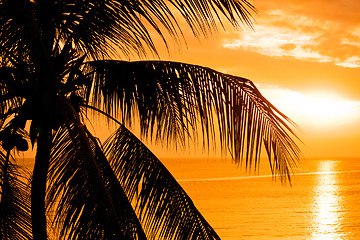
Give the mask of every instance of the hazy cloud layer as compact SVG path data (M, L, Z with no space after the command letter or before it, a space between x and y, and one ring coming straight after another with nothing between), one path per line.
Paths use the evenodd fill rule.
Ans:
M235 36L224 38L222 44L223 47L233 49L240 48L252 51L273 57L284 57L321 62L331 62L337 65L345 67L360 67L360 18L359 14L360 8L360 1L348 1L344 0L328 1L289 0L291 1L276 0L274 1L256 1L260 13L256 17L255 32L242 32Z

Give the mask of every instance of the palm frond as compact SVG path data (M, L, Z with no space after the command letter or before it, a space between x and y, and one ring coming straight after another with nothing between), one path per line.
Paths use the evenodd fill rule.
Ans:
M70 122L66 125L62 126L57 132L53 140L53 146L51 154L51 158L49 174L50 183L48 196L49 208L55 210L54 220L55 228L60 230L60 239L146 239L140 224L122 188L111 169L101 149L96 140L87 131L83 125L76 121Z
M235 27L239 27L241 22L251 27L252 25L252 20L251 13L257 12L249 1L245 0L236 1L232 0L228 0L224 1L220 0L213 1L191 0L189 1L175 0L170 4L173 4L182 15L192 29L195 35L206 34L216 27L217 23L215 22L218 21L222 26L222 19L219 13L223 14L230 23Z
M20 97L24 96L23 82L22 80L15 77L16 73L16 69L8 67L1 67L0 70L0 111L2 115L1 118L2 118L6 117L6 113L10 110L14 110L18 108L22 105L22 98Z
M104 144L104 148L114 171L129 198L133 204L146 233L149 239L220 239L215 232L198 211L189 197L165 167L147 147L128 130L122 124L118 129Z
M176 39L182 34L178 22L182 17L196 36L201 34L205 35L210 32L225 19L230 22L233 26L238 27L241 22L251 26L251 12L255 11L254 7L246 0L229 0L225 1L219 0L213 1L193 0L189 1L179 0L166 1L162 0L147 1L133 0L106 0L102 1L92 0L85 1L71 0L63 1L38 1L30 7L40 27L44 31L43 26L56 29L56 41L65 43L71 41L79 51L89 53L93 58L108 56L110 51L115 51L113 44L126 55L133 53L141 55L145 54L145 48L149 48L154 52L156 52L151 32L156 32L166 44L165 32ZM177 10L180 14L172 14Z
M16 165L10 155L1 148L0 157L0 239L22 239L27 240L32 238L31 220L30 191L29 186L24 176L26 172Z
M29 45L31 41L33 34L31 29L25 27L29 25L29 10L31 5L30 1L18 0L3 0L0 4L0 62L2 66L9 63L15 63L18 61L26 61L27 55L29 51Z
M0 130L3 126L5 122L9 123L10 118L14 128L24 128L25 126L26 119L29 119L32 114L31 109L30 111L28 102L26 102L25 99L29 93L29 83L27 80L18 69L10 67L0 67Z
M247 79L226 74L205 67L175 62L153 61L127 62L120 61L97 61L88 63L84 70L92 80L91 84L85 87L86 91L85 95L89 104L100 109L113 116L120 117L125 124L135 120L133 114L138 115L143 136L155 136L159 139L169 142L179 141L183 143L190 134L199 131L203 134L204 144L208 145L210 141L215 142L219 138L223 149L228 148L236 161L245 159L247 165L257 164L260 159L262 148L266 150L273 172L287 175L299 156L300 152L292 137L295 135L291 127L292 122L264 98L252 82Z

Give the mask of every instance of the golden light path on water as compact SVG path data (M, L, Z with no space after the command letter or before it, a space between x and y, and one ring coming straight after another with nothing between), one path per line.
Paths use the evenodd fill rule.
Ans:
M323 172L326 174L319 174L317 177L317 181L314 187L314 191L313 208L314 215L312 225L311 224L312 239L317 240L327 240L346 239L340 228L342 219L343 208L341 196L339 191L338 182L338 175L334 174L335 166L336 162L332 161L325 161L320 163L319 168L319 172Z

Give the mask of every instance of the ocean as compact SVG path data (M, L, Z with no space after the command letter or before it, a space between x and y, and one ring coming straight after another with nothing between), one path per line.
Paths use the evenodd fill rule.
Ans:
M247 171L244 167L237 167L228 159L188 158L165 158L161 160L179 182L192 199L199 210L223 240L235 240L244 239L248 240L305 239L323 240L350 239L360 239L360 159L329 159L325 158L313 159L303 159L295 169L291 179L291 184L281 182L279 178L274 178L269 169L268 162L264 159L256 172L253 168ZM28 165L26 160L17 159L21 165Z
M163 161L192 199L200 211L223 240L248 239L252 240L263 239L360 239L360 159L303 159L292 175L291 185L287 183L282 183L278 178L274 180L264 159L259 171L247 171L242 167L237 168L230 160L189 159L163 159Z

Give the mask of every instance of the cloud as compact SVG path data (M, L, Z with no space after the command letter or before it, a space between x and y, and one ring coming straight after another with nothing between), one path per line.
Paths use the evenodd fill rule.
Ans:
M223 47L232 49L243 48L243 49L257 52L261 54L273 57L292 57L298 59L302 59L323 62L328 62L332 60L327 56L322 55L308 47L309 45L313 45L315 40L318 36L316 34L304 33L299 31L283 28L271 26L260 26L262 25L256 27L256 32L244 34L241 34L241 38L237 39L224 39L222 45Z
M292 51L296 49L297 45L293 43L288 43L284 44L278 47L281 49L287 51Z
M340 5L335 5L326 1L315 1L318 3L313 3L313 1L298 1L292 0L285 4L280 0L274 1L281 4L266 5L263 1L259 2L262 12L255 25L255 32L243 32L232 38L223 38L222 47L226 48L235 49L239 48L250 51L273 57L284 57L298 59L307 61L326 62L331 62L339 66L355 68L360 67L360 29L351 18L344 16L345 20L338 15L342 8L345 16L347 12L352 16L360 10L360 4L346 4L342 1L335 1ZM324 12L318 12L321 6L325 9Z
M360 67L360 58L358 56L354 56L349 58L348 58L344 61L336 63L335 64L339 66L351 68L356 68Z

